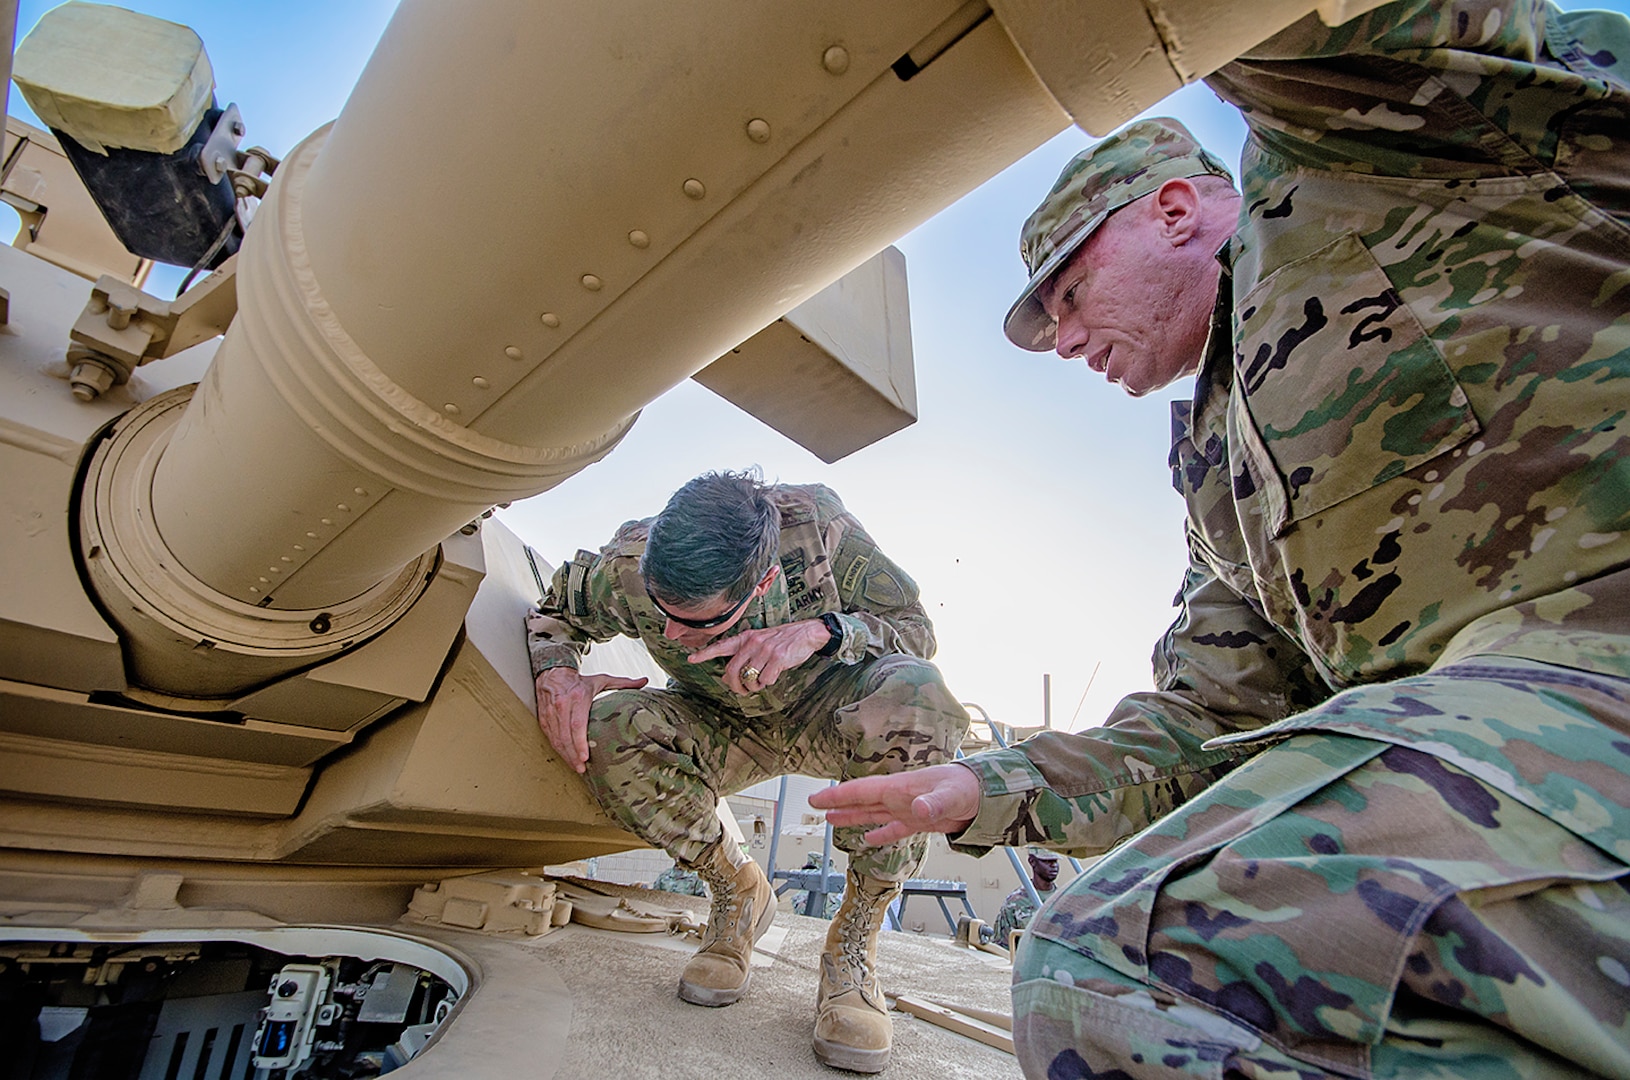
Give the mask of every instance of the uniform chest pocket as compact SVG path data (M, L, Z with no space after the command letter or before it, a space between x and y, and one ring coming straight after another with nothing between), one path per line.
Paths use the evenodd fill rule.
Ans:
M1249 458L1260 483L1275 484L1280 490L1264 493L1271 533L1279 536L1292 524L1374 487L1465 442L1481 429L1467 398L1432 341L1357 236L1348 233L1318 251L1278 269L1236 304L1235 388L1243 397L1249 430L1243 434Z

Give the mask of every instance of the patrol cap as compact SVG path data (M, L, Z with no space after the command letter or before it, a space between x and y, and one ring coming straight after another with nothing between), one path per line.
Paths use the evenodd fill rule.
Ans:
M1217 175L1232 182L1232 175L1220 159L1202 147L1182 123L1169 117L1138 121L1111 135L1071 159L1046 198L1025 223L1020 236L1021 255L1032 277L1006 316L1003 328L1008 339L1024 350L1042 352L1054 347L1055 327L1036 296L1037 289L1057 272L1114 211L1159 188L1166 180L1204 175Z
M1058 862L1059 856L1054 852L1037 847L1031 846L1028 850L1029 857L1040 860Z

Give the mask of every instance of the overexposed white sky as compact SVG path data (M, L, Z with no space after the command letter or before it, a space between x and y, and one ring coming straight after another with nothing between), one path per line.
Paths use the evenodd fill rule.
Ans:
M503 522L552 562L603 543L623 520L653 515L677 486L704 470L759 466L769 481L828 483L885 550L916 579L939 634L939 663L955 693L1009 724L1034 725L1043 719L1043 673L1051 673L1054 726L1080 728L1098 724L1121 694L1150 687L1149 649L1169 622L1184 563L1181 505L1166 471L1170 400L1191 392L1188 379L1161 395L1133 401L1077 363L1020 351L1004 340L1000 320L1026 278L1017 253L1017 230L1069 158L1092 140L1073 128L1054 139L897 243L907 256L920 418L915 425L830 466L698 385L687 381L648 407L620 448L558 487L500 513ZM131 0L121 5L190 25L202 36L214 64L220 102L237 101L249 128L248 141L281 153L337 114L396 4L391 0ZM1190 86L1152 111L1178 117L1227 162L1236 163L1245 126L1202 86ZM18 23L19 39L52 4L22 0ZM180 271L155 277L149 288L173 290ZM1562 5L1630 10L1630 0ZM18 94L12 93L10 111L34 121Z

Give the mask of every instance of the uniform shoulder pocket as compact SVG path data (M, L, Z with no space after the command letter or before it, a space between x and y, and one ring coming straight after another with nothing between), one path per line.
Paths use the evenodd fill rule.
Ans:
M1251 434L1245 441L1262 480L1282 488L1264 502L1275 520L1269 524L1276 536L1296 522L1374 487L1467 441L1481 429L1465 395L1437 348L1359 238L1350 232L1311 254L1279 268L1236 304L1236 385L1246 407Z

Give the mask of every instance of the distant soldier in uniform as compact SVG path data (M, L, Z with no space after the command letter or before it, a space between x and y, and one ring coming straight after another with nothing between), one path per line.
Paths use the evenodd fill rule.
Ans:
M1021 885L1006 897L993 926L994 943L1007 948L1013 931L1026 929L1038 909L1037 903L1031 899L1029 892ZM1031 848L1028 854L1031 884L1044 903L1054 890L1059 870L1059 858L1055 853L1038 848Z
M822 909L818 912L806 913L819 918L832 919L840 907L842 893L826 893ZM811 893L806 890L800 889L792 891L789 898L794 912L800 914L806 914L805 909L808 905ZM821 869L821 856L812 852L807 854L803 867L805 871ZM823 873L830 874L832 869L829 861Z
M1135 123L1072 161L1021 234L1031 280L1005 323L1016 344L1082 360L1135 395L1198 371L1194 400L1176 410L1172 478L1187 503L1189 564L1174 625L1155 650L1156 691L1126 697L1099 730L1041 734L1016 747L904 777L860 780L815 795L834 823L886 822L868 838L890 842L919 829L946 831L966 851L1033 841L1076 854L1110 853L1040 910L1015 957L1015 1040L1027 1076L1630 1077L1630 175L1630 22L1524 0L1406 1L1379 7L1333 29L1311 14L1209 77L1211 88L1241 109L1250 129L1237 196L1224 167L1172 120Z
M676 863L660 873L652 883L651 889L682 895L707 896L707 890L699 874Z
M833 492L822 486L763 485L750 475L709 473L684 485L656 518L626 523L600 552L583 551L560 567L528 627L540 725L558 754L585 777L598 802L622 825L706 881L712 897L708 931L680 978L679 996L697 1005L722 1006L738 1000L748 985L752 946L774 921L775 898L763 871L724 836L715 809L719 797L786 772L836 779L892 773L952 760L970 721L931 662L935 638L912 579L881 552ZM818 992L814 1048L827 1065L876 1072L888 1062L893 1034L874 965L883 913L927 852L922 836L871 848L849 827L835 831L836 844L849 855L845 899L827 936ZM589 643L621 635L639 638L671 679L666 689L645 689L645 679L579 674L576 664Z

